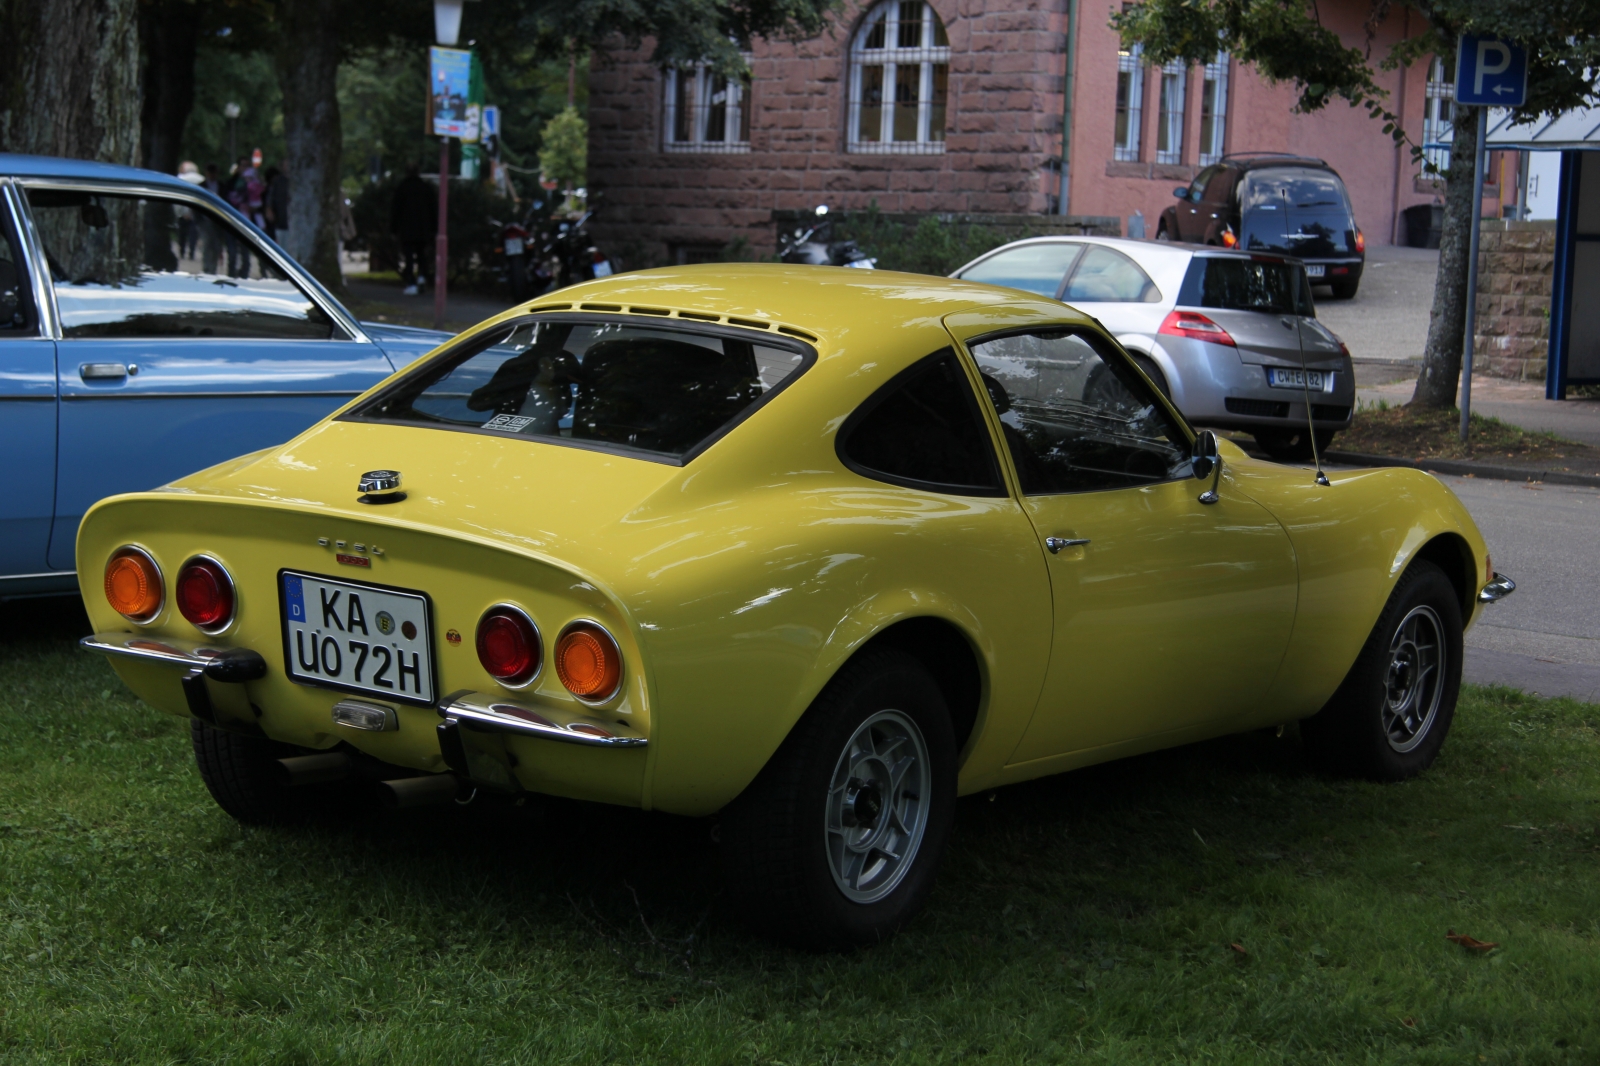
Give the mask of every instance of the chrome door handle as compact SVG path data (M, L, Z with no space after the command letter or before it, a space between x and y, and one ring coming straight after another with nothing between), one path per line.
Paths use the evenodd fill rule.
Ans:
M126 365L119 363L82 363L79 368L80 378L85 381L94 380L118 380L126 378L129 374L129 369Z
M1053 555L1068 547L1089 545L1091 542L1089 538L1064 538L1051 536L1045 539L1045 546Z

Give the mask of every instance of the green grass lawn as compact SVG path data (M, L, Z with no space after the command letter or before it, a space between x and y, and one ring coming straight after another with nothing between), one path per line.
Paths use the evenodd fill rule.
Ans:
M192 766L186 724L136 703L101 660L72 648L82 615L41 601L0 607L0 1062L524 1063L1319 1062L1600 1062L1600 707L1469 688L1440 763L1424 778L1398 787L1325 780L1303 770L1294 736L1238 736L962 800L952 846L928 912L893 943L851 955L812 957L750 939L722 918L711 823L554 802L372 816L294 831L243 829L214 808ZM1445 940L1450 928L1502 946L1484 955Z

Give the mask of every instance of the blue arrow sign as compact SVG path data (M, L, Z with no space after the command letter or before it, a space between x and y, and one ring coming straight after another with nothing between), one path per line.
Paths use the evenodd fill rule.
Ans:
M1526 50L1519 45L1498 38L1463 35L1458 42L1454 99L1458 104L1510 108L1522 106L1526 98L1528 66Z

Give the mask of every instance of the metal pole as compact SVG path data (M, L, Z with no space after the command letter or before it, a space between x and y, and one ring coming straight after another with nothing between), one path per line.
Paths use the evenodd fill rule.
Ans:
M1487 107L1477 107L1477 142L1475 151L1472 207L1469 252L1469 270L1466 300L1463 360L1462 364L1460 441L1467 443L1469 434L1472 375L1475 344L1476 297L1478 284L1481 210L1486 165L1485 152Z
M436 240L434 319L434 329L443 329L447 298L446 285L448 254L448 240L447 217L448 212L449 138L441 138L441 149L439 171L438 228Z

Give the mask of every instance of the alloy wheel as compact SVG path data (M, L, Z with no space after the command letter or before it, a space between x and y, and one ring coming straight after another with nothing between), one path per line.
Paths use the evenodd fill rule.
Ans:
M927 826L931 796L931 766L927 746L920 729L910 717L897 710L880 710L860 725L843 748L832 776L826 803L826 852L835 884L850 901L867 905L892 893L912 868Z
M1396 629L1389 650L1382 724L1389 745L1395 752L1408 753L1423 742L1439 710L1446 675L1444 628L1438 615L1430 606L1420 605L1410 611Z

